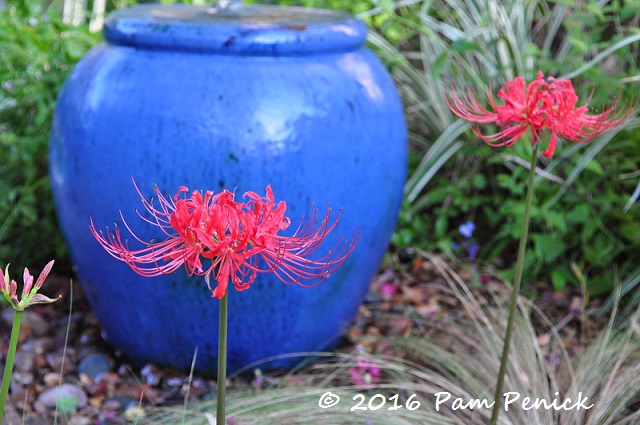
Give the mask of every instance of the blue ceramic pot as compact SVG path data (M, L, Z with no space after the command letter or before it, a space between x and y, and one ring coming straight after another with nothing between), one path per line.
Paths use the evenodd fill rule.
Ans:
M321 216L330 201L335 219L341 206L344 210L338 226L325 242L327 251L342 233L350 241L356 228L361 232L361 241L343 266L313 290L284 284L270 274L261 274L247 292L230 291L228 358L231 371L271 356L327 349L333 346L356 313L387 246L399 210L406 171L407 140L401 102L383 65L364 46L366 26L348 15L318 10L251 5L218 12L203 7L145 5L112 13L104 28L105 42L92 49L75 67L59 95L51 136L50 171L59 218L84 291L110 342L134 361L188 367L198 347L197 369L213 373L216 368L219 300L212 299L203 278L188 278L183 271L151 279L138 276L126 265L108 256L89 231L90 216L99 229L121 222L119 211L143 240L164 239L157 229L141 221L134 211L142 205L132 183L132 177L145 196L152 197L154 184L171 197L182 184L193 190L235 190L238 197L248 189L262 194L270 183L278 200L286 200L293 230L315 202ZM290 367L292 360L281 360L271 365ZM144 247L129 237L131 249Z

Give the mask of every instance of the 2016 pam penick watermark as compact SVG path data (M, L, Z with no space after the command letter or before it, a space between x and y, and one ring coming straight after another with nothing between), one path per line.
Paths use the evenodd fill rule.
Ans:
M566 398L560 399L559 392L555 392L555 399L550 399L528 396L523 396L517 392L504 392L503 397L503 404L505 412L511 408L520 408L525 411L542 409L551 410L589 410L594 404L587 404L589 397L583 395L579 391L576 399ZM350 409L351 411L364 410L377 410L384 409L392 411L401 409L416 410L422 406L415 393L409 396L403 404L398 393L388 397L382 394L371 395L367 403L367 396L363 394L357 394L351 398L355 403ZM452 394L448 392L436 392L434 396L434 407L437 412L442 408L448 408L452 410L466 410L491 409L496 401L490 401L486 399L474 399L452 398ZM325 409L334 407L340 403L340 397L336 394L326 391L319 399L319 407ZM391 405L386 407L388 401Z

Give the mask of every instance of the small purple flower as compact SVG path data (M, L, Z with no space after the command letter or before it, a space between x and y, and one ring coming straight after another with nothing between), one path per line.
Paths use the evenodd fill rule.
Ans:
M472 221L468 221L468 222L459 226L459 231L461 235L468 239L470 239L475 229L475 225Z
M478 243L474 243L470 245L469 245L467 249L470 259L474 260L476 259L479 247Z
M374 363L363 359L360 359L356 361L357 367L348 369L352 379L352 380L355 385L360 387L364 387L377 384L379 382L381 375L381 368Z
M466 223L462 224L458 228L459 232L465 239L460 243L456 242L452 242L451 246L453 250L457 251L462 250L466 250L470 260L476 260L477 258L479 248L479 244L473 240L472 236L476 228L476 227L473 221L467 221Z
M384 283L381 288L381 292L384 299L389 300L387 299L391 299L396 295L398 288L395 284L389 283Z

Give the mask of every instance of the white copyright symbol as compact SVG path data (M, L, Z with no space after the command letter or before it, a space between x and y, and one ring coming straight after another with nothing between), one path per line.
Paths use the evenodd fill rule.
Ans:
M325 392L320 398L318 403L319 407L324 409L329 408L330 408L336 405L340 402L340 398L339 396L335 394L330 392Z

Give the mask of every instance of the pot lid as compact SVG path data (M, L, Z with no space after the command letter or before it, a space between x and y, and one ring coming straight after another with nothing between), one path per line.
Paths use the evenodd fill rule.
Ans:
M240 2L225 6L210 6L146 4L119 10L109 14L104 27L105 38L108 43L146 49L203 52L213 52L235 55L284 56L353 51L362 46L366 38L366 26L351 15L328 10L264 5L245 5Z

